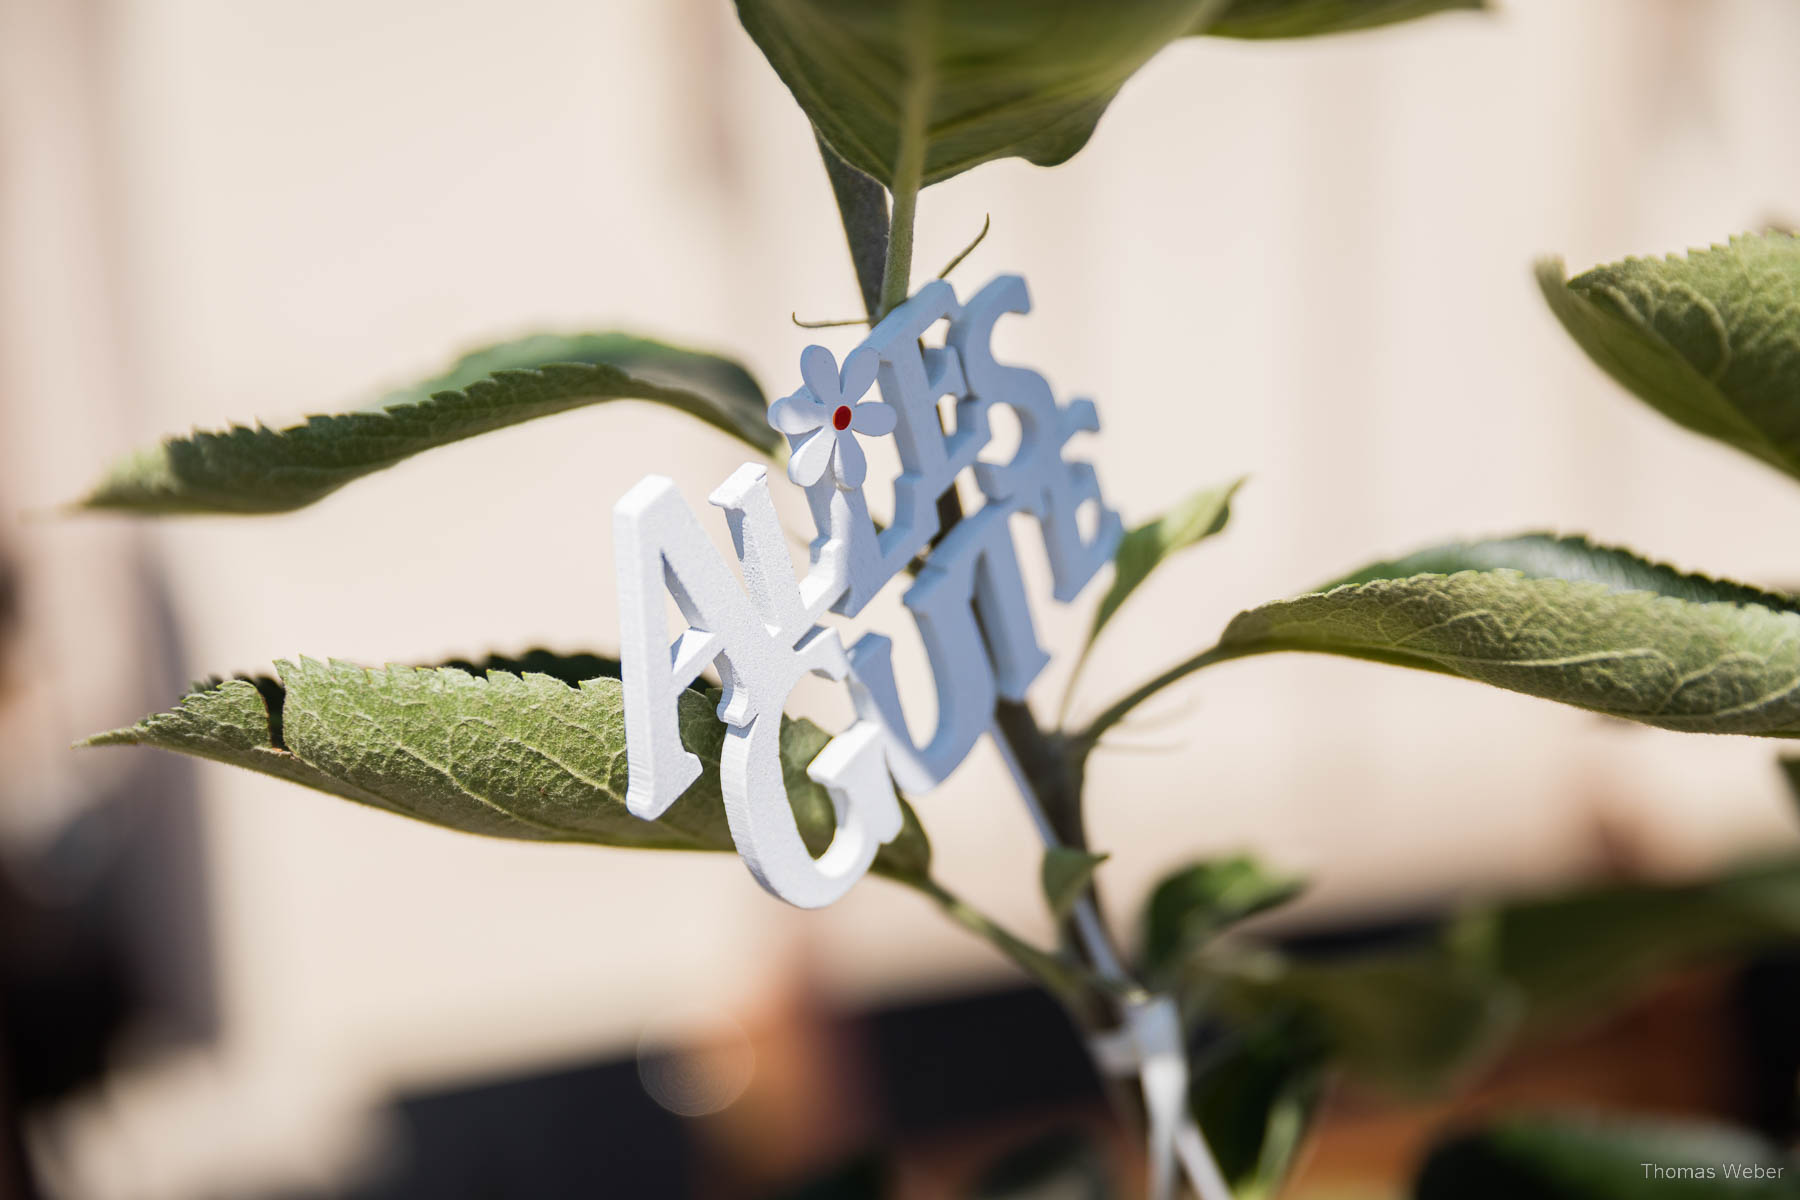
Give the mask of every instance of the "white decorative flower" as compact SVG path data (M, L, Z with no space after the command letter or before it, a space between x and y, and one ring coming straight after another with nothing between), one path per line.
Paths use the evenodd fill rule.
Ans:
M788 461L788 476L795 483L804 487L818 483L829 469L839 490L852 491L861 486L867 474L867 461L854 435L883 436L894 431L897 416L892 408L880 401L857 402L875 381L879 356L871 346L861 346L847 355L841 373L834 355L827 348L812 344L801 353L800 366L804 387L774 403L768 411L769 424L782 433L801 438Z

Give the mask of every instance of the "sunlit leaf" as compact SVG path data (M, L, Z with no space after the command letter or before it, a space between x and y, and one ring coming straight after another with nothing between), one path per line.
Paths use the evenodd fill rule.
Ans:
M1314 590L1327 591L1338 586L1427 574L1453 574L1465 571L1515 570L1531 578L1600 583L1617 592L1644 591L1702 603L1722 601L1760 605L1773 609L1800 612L1800 603L1791 595L1681 571L1645 559L1627 550L1594 544L1585 537L1530 533L1506 538L1452 542L1424 549L1394 560L1375 563Z
M899 191L910 177L926 186L998 157L1018 156L1043 166L1060 163L1081 149L1122 84L1164 45L1186 33L1219 0L989 0L983 3L943 3L938 0L737 0L739 19L822 136L852 166Z
M1483 0L1233 0L1221 15L1193 30L1196 34L1251 39L1276 39L1317 36L1370 29L1453 10L1480 10L1488 7Z
M1232 620L1208 661L1291 649L1336 654L1445 673L1667 729L1789 737L1800 733L1800 613L1791 598L1673 570L1575 539L1531 537L1449 546L1359 572L1344 585L1251 609ZM1423 565L1435 573L1409 574Z
M1114 573L1110 586L1098 604L1080 656L1085 661L1104 627L1134 593L1165 560L1222 531L1229 520L1231 500L1245 480L1239 479L1223 486L1206 488L1193 493L1164 515L1126 532L1114 556Z
M779 440L765 420L766 401L759 386L740 365L727 359L620 334L532 337L466 355L444 376L392 394L368 408L336 415L319 415L282 429L242 426L172 438L119 462L80 504L85 507L146 514L275 514L305 507L354 480L431 449L522 422L602 402L629 399L664 404L696 417L768 454Z
M538 652L521 658L429 668L392 666L372 670L344 662L278 661L274 678L224 680L200 687L171 710L87 740L86 745L147 745L241 766L436 825L495 837L659 849L732 850L717 770L726 728L716 717L716 695L690 689L679 698L683 743L703 762L704 773L661 818L644 822L628 813L623 704L616 663L593 655L561 656ZM782 756L788 795L810 850L822 852L836 824L830 798L805 772L830 735L807 720L783 719ZM908 806L904 830L878 857L875 870L911 880L922 879L929 868L929 844Z
M1235 618L1219 644L1228 654L1305 650L1344 655L1450 674L1614 716L1679 731L1795 736L1800 726L1800 616L1727 602L1700 604L1642 593L1618 593L1599 585L1533 579L1507 570L1376 582L1264 606Z
M1800 238L1783 231L1737 236L1727 244L1664 258L1632 259L1595 268L1566 282L1560 260L1539 263L1537 279L1553 312L1590 358L1653 408L1686 428L1724 442L1792 475L1800 476Z

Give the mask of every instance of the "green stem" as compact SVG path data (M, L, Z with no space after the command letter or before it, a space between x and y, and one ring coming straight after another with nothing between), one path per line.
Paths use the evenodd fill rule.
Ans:
M913 245L914 220L918 191L918 167L914 168L910 185L897 177L893 194L893 205L877 320L905 301L910 294L910 274Z
M1097 893L1091 881L1084 897L1092 903L1092 933L1105 944L1091 948L1065 924L1064 936L1083 963L1076 968L1020 939L931 879L903 881L935 900L952 920L982 937L1058 998L1082 1028L1092 1031L1114 1029L1123 1019L1122 997L1113 990L1118 984L1101 984L1099 966L1103 959L1116 964L1121 958L1101 917ZM1063 737L1044 733L1025 703L1001 700L995 712L995 730L1018 764L1054 833L1049 843L1085 846L1081 809L1081 759L1070 754ZM870 314L872 323L904 301L909 293L914 218L923 172L926 86L916 85L911 92L894 183L879 307ZM1147 1123L1141 1095L1110 1077L1105 1082L1107 1093L1125 1123L1142 1130ZM854 263L867 262L873 236L870 222L844 218ZM953 487L939 498L940 538L963 517L959 498ZM840 213L846 213L845 202L840 196Z
M1085 1022L1104 1023L1111 1006L1110 998L1095 978L1084 969L1070 964L1009 931L998 922L960 898L932 878L901 880L934 900L952 920L991 944L1028 975L1052 992Z
M941 269L936 278L945 279L976 249L989 233L991 228L991 214L984 214L984 223L982 228L975 238L956 255Z
M1060 844L1077 849L1088 849L1078 791L1061 739L1057 735L1045 732L1037 723L1027 703L1001 699L996 706L996 726L1038 799Z
M1019 937L930 878L899 878L895 879L933 899L951 920L988 942L1060 1001L1076 1023L1086 1030L1103 1030L1118 1026L1120 997L1096 973L1084 966L1070 964ZM1140 1093L1120 1079L1105 1075L1101 1084L1110 1103L1127 1123L1144 1130L1147 1120Z
M1071 749L1077 760L1082 761L1106 732L1116 725L1133 709L1159 691L1208 666L1258 652L1255 648L1232 648L1216 645L1202 653L1172 667L1132 691L1102 712L1079 734L1070 739Z
M905 301L910 294L910 275L917 199L922 186L927 141L926 128L933 83L925 56L920 56L921 61L915 63L907 89L894 172L889 188L893 200L878 319Z
M1085 845L1080 809L1078 773L1060 738L1043 732L1026 704L1002 700L996 708L996 728L1044 810L1060 844ZM879 307L870 316L877 320L909 296L914 219L924 166L926 105L930 92L929 80L918 72L909 91L893 185L891 222L886 229L886 250ZM1079 988L1071 988L1069 967L1011 934L933 881L907 881L937 901L954 920L984 937L1068 1004L1074 1017L1089 1029L1107 1029L1119 1023L1117 999L1093 986L1094 972L1078 968ZM839 204L854 263L868 262L877 232L872 222L852 215L847 199L840 193ZM952 488L939 498L940 540L963 516L957 492ZM1079 938L1070 939L1090 969L1094 962ZM832 156L821 142L829 171Z
M1094 645L1094 638L1091 633L1089 638L1077 658L1070 672L1057 713L1056 728L1060 731L1066 730L1076 695L1077 687Z

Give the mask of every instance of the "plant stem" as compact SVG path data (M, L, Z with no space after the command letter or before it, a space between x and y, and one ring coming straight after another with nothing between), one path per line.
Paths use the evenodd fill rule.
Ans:
M916 204L922 186L926 146L926 127L932 83L926 60L916 63L907 89L897 155L890 187L893 200L879 308L874 316L877 320L905 301L910 294L910 278Z
M996 707L994 733L1017 772L1029 806L1041 811L1055 840L1046 844L1085 848L1078 773L1061 737L1044 732L1026 703L1001 699ZM872 321L906 298L906 276L910 268L912 226L923 159L923 116L920 112L917 137L902 137L902 160L897 179L912 178L911 186L899 182L894 197L892 226L884 230L868 218L869 208L854 190L834 190L854 263L867 262L876 238L886 235L887 250L880 307L870 314ZM1076 943L1076 948L1088 965L1098 970L1097 956L1113 965L1123 960L1096 911L1095 932L1105 940L1104 948ZM951 488L938 498L939 540L964 516L957 490ZM1107 1028L1118 1021L1117 1005L1108 1004L1104 1013L1080 1012L1076 1017L1089 1029ZM820 146L830 173L832 154L822 140ZM1091 882L1085 898L1098 900Z
M901 180L896 180L879 307L876 313L877 320L905 301L910 293L910 274L915 214L918 190L918 166L915 166L909 186Z
M1059 844L1083 850L1088 848L1081 808L1079 789L1060 737L1041 728L1027 703L1002 699L996 706L996 729L1017 763L1020 774L1041 806Z
M1215 645L1206 651L1172 667L1132 691L1094 718L1081 733L1070 739L1071 760L1077 763L1082 762L1104 734L1123 719L1131 710L1156 693L1204 667L1243 656L1246 652Z
M1098 913L1091 889L1076 898L1071 908L1069 918L1084 956L1102 980L1122 991L1139 988L1124 966ZM1009 739L1000 735L997 720L996 733L998 748L1033 821L1034 826L1047 849L1058 848L1064 844L1040 799L1037 788L1025 773Z
M1009 931L992 918L961 899L932 878L900 880L934 900L953 921L981 937L1003 953L1028 975L1045 986L1085 1023L1107 1020L1111 1001L1088 973L1058 960L1055 956Z
M1091 881L1074 907L1072 946L1088 968L1087 979L1104 981L1105 987L1083 984L1052 957L1025 943L930 879L911 884L937 901L951 918L989 941L1060 999L1078 1024L1090 1033L1114 1029L1123 1023L1125 995L1141 989L1124 967L1122 957L1099 911L1097 893ZM993 732L1046 845L1086 847L1080 802L1081 782L1080 761L1062 736L1043 731L1026 703L1001 699L996 706ZM908 297L914 216L923 167L923 113L913 111L920 88L909 99L907 129L917 136L904 137L894 187L879 307L870 313L872 324ZM855 263L867 262L874 233L861 208L853 214L854 193L837 192L839 207ZM1104 1084L1122 1118L1143 1132L1149 1121L1141 1094L1109 1077ZM954 486L938 499L940 526L935 545L964 515ZM1209 1167L1212 1161L1202 1142L1201 1153ZM831 154L821 141L829 171Z
M973 240L944 266L937 275L937 279L945 279L976 249L989 233L991 228L991 214L985 214L983 227Z

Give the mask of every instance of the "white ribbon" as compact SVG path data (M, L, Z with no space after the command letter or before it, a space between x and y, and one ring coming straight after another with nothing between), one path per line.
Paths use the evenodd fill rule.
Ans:
M1090 1051L1100 1068L1110 1076L1139 1076L1147 1110L1150 1200L1173 1200L1176 1162L1200 1200L1234 1200L1187 1105L1189 1078L1181 1020L1174 998L1141 992L1114 953L1092 901L1084 896L1076 901L1069 916L1098 974L1115 986L1133 988L1133 998L1124 1002L1121 1027L1090 1037ZM1037 831L1047 847L1060 842L1029 780L997 725L991 737L1011 775Z
M1147 1117L1149 1196L1154 1200L1174 1200L1177 1165L1201 1200L1231 1200L1231 1193L1188 1109L1189 1076L1179 1009L1171 996L1141 994L1125 1003L1122 1026L1091 1038L1090 1050L1102 1070L1117 1077L1139 1076Z

